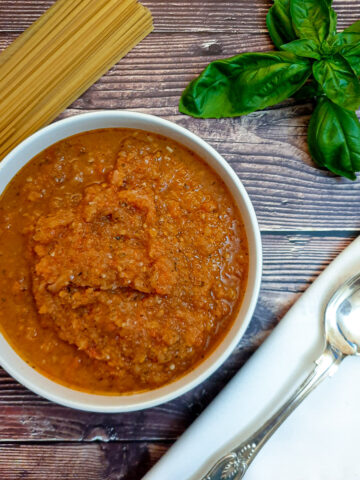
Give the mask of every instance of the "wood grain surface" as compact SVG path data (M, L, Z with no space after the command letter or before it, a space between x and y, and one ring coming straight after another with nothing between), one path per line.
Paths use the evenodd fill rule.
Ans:
M266 13L273 2L266 0L142 0L143 4L152 10L156 31L161 32L251 32L266 32L265 19ZM55 0L1 0L1 7L0 30L5 31L22 31L40 16L45 9L53 4ZM344 28L360 18L360 5L358 0L342 0L333 2L339 18L338 23L340 29Z
M186 84L211 60L245 51L265 51L273 48L265 29L265 16L271 2L265 0L175 0L145 0L144 4L152 10L156 30L70 107L61 117L99 109L126 109L155 114L174 121L198 134L212 145L228 160L243 182L254 204L262 232L264 259L264 271L260 299L251 324L241 342L227 361L210 379L180 398L159 407L129 414L107 415L80 412L55 405L30 392L0 369L0 480L27 479L140 480L142 476L202 411L263 341L297 298L336 255L340 253L360 232L360 183L342 179L315 168L308 154L306 142L306 130L313 108L312 102L302 103L291 99L278 106L237 119L211 120L197 120L179 114L177 108L179 97ZM0 0L0 51L54 2L49 0ZM334 2L341 29L360 18L360 0L343 0Z

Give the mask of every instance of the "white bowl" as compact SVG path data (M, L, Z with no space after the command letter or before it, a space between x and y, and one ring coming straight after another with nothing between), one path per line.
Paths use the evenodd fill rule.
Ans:
M173 123L157 117L128 111L101 111L79 115L56 122L32 135L13 150L0 164L0 194L18 171L31 159L49 146L69 136L94 129L117 127L140 129L169 137L194 151L218 173L230 190L241 213L247 234L249 249L249 271L248 282L244 298L238 315L227 335L209 357L193 370L176 381L152 391L132 395L112 396L89 394L71 389L54 382L39 373L22 360L4 338L0 334L0 363L5 370L17 380L32 391L54 402L77 409L96 412L123 412L144 409L172 400L198 385L216 370L230 354L243 335L251 319L257 300L260 286L262 266L262 256L260 232L253 207L244 187L235 173L223 158L207 143L191 132Z

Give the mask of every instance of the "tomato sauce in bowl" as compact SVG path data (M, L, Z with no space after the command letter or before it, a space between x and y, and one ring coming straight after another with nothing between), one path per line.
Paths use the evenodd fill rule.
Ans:
M209 355L229 331L238 312L246 289L249 263L247 239L242 219L231 195L221 178L196 154L173 140L153 133L123 128L109 128L86 132L64 139L49 147L27 163L11 181L0 198L0 328L10 344L34 369L59 383L84 392L116 395L148 391L170 383L192 370Z

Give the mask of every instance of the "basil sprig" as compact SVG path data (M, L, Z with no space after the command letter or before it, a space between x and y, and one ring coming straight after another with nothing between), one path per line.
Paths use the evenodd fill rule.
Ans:
M331 0L275 0L267 15L266 22L271 37L278 51L262 53L246 53L222 60L217 60L209 64L201 74L187 86L181 97L179 108L182 113L201 118L218 118L244 115L278 103L291 96L302 100L315 97L317 104L309 125L308 140L309 150L313 158L318 165L352 180L356 179L355 173L360 170L360 123L355 112L360 107L360 19L341 33L336 32L336 14L331 5Z

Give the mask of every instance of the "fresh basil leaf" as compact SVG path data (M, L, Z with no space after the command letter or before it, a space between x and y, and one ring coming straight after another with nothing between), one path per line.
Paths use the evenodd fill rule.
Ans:
M320 45L326 40L336 33L336 12L331 8L331 4L326 0L291 0L290 9L295 32L299 38L313 39Z
M308 145L312 157L317 164L328 169L334 173L353 180L357 179L355 173L360 170L360 123L355 113L343 109L332 102L325 97L321 97L310 121L308 133Z
M195 117L210 118L232 117L246 114L278 103L292 95L305 83L311 73L311 65L309 61L295 56L287 52L268 52L266 53L245 53L228 59L215 61L209 64L197 79L191 82L184 91L180 100L179 108L181 112Z
M345 60L348 62L356 76L360 77L360 56L344 55Z
M344 29L342 33L360 33L360 20L358 20L351 25L345 29Z
M334 38L332 44L331 42L331 47L333 51L342 55L349 55L351 56L356 55L356 56L360 55L360 33L350 32L342 32L337 34Z
M293 96L294 99L298 101L303 101L310 100L318 96L323 94L323 93L318 83L313 80L309 80L311 81L306 82Z
M314 40L308 39L298 39L286 44L281 46L281 50L288 51L298 56L308 58L313 58L318 60L321 58L321 54L319 50L319 46Z
M348 44L343 46L340 50L341 55L352 56L359 56L360 54L360 38L359 38L357 43Z
M351 67L354 72L356 76L360 76L360 22L357 22L348 29L346 29L342 32L336 34L333 38L328 45L328 52L323 47L327 46L324 44L322 48L324 55L330 55L339 54L344 57ZM353 31L347 31L351 28L353 28Z
M293 40L297 39L295 32L293 28L290 11L290 0L275 0L273 6L269 10L266 18L266 22L269 33L276 48L280 49L280 46Z
M343 55L346 60L350 65L357 76L360 76L360 20L359 20L341 32L336 35L333 40L333 46L336 51Z
M356 75L348 62L338 54L330 58L317 61L313 64L313 75L323 89L327 97L340 106L349 110L356 110L360 105L360 83Z

